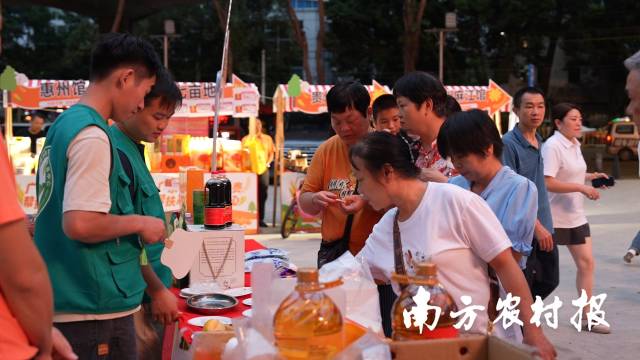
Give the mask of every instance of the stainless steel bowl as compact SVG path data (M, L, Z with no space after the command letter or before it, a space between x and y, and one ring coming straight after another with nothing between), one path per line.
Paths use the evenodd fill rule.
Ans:
M186 303L189 308L195 311L206 315L210 315L223 313L233 308L238 305L238 301L235 297L218 293L212 293L208 294L195 295L187 298Z

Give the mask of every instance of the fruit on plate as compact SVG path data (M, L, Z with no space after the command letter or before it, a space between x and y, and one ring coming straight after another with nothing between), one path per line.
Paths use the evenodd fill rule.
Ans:
M209 319L211 320L206 321L203 327L203 331L207 332L222 331L226 330L226 329L225 325L218 320L214 319Z

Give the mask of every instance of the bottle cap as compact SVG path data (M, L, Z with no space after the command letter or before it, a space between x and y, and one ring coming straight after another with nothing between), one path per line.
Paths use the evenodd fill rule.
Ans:
M419 263L415 266L417 267L416 274L416 275L423 276L436 276L437 274L437 266L433 263Z
M318 270L314 268L301 268L297 270L298 283L305 283L316 282L316 284L319 280L319 277Z

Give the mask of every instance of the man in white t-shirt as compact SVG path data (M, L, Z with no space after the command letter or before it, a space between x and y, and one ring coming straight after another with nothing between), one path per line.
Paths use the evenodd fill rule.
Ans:
M78 104L65 111L50 128L40 158L37 179L39 211L36 221L35 241L47 265L54 293L54 321L81 359L109 358L116 359L135 359L136 353L133 313L138 311L146 285L141 274L141 266L146 262L141 242L154 243L164 240L165 232L164 221L154 217L135 215L128 191L129 182L119 160L108 130L107 119L122 121L143 108L145 95L149 92L161 67L157 54L148 42L132 35L111 33L103 36L92 51L90 85ZM138 234L135 240L125 235Z

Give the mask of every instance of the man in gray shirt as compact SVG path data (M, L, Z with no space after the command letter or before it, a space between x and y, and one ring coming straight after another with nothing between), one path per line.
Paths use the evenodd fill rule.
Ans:
M533 249L524 271L533 296L540 296L543 300L556 288L559 282L559 269L558 250L552 239L553 225L544 177L543 159L541 154L542 138L536 131L543 121L545 114L545 98L541 90L533 87L526 87L516 92L513 102L515 114L521 119L514 129L505 134L503 138L504 147L503 154L503 163L519 174L534 182L538 190L538 206L537 219L534 230Z

